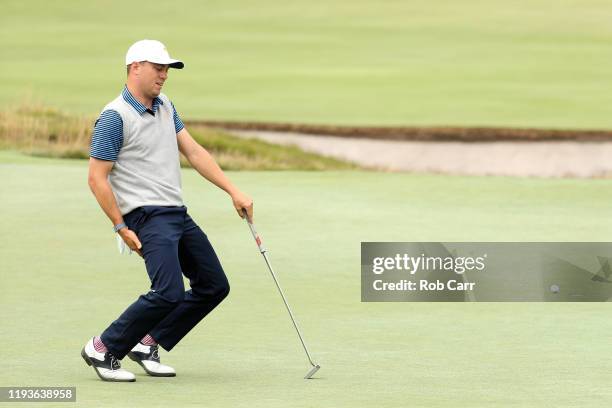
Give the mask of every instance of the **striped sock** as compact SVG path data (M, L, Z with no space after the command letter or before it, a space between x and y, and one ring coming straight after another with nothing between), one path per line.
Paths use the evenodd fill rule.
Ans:
M143 345L150 346L157 345L157 343L153 337L150 337L152 336L148 334L140 341Z
M97 352L101 353L105 353L108 351L106 347L102 341L101 340L99 336L95 336L93 341L94 347Z

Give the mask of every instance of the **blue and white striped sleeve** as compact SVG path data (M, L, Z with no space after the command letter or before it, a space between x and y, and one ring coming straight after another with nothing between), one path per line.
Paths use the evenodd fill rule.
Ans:
M178 114L175 108L173 103L171 101L171 103L173 110L173 116L175 128L176 133L178 133L185 127Z
M90 156L98 159L110 161L116 161L123 142L123 122L119 113L114 110L106 110L101 113L95 124L92 136L90 150Z

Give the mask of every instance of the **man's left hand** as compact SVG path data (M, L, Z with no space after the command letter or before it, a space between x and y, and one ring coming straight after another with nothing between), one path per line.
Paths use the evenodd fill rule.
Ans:
M244 214L243 209L247 210L247 217L250 223L254 222L253 221L253 201L250 197L238 190L231 195L232 200L235 208L241 218L244 218Z

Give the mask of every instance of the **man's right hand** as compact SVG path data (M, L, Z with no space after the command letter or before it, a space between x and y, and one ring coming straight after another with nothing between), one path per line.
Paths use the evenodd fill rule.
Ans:
M141 250L142 245L137 236L133 231L126 227L124 227L118 231L119 234L128 247L142 257L143 257Z
M103 211L108 217L114 226L123 222L121 213L109 182L108 177L114 165L114 162L90 157L88 182L91 190ZM129 248L138 253L141 257L143 256L141 250L142 246L136 234L128 228L124 227L117 232Z

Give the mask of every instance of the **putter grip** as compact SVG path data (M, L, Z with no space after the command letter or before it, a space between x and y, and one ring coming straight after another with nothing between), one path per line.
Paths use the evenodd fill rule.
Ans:
M260 253L265 253L266 251L258 234L254 226L251 222L249 222L246 209L242 209L247 226L248 225L254 239L259 249Z

